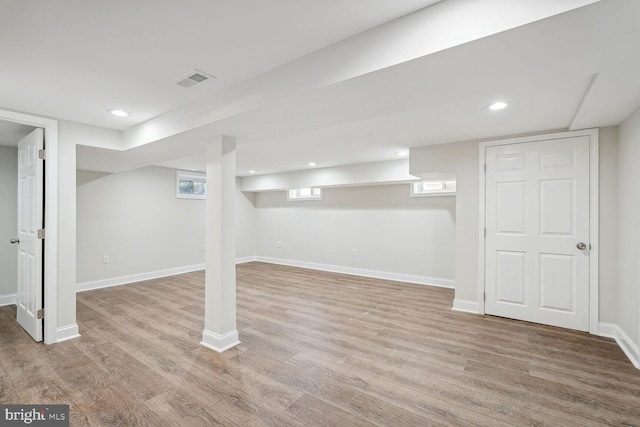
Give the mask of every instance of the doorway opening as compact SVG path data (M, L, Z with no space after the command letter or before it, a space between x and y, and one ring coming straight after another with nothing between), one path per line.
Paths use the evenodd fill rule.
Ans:
M57 331L58 280L57 276L58 266L58 237L57 233L58 223L57 183L58 171L57 161L58 147L58 122L54 120L6 110L0 110L0 122L6 127L20 130L26 132L35 128L42 128L46 147L47 159L48 166L44 172L44 179L41 184L46 208L44 215L44 228L46 235L43 246L44 253L42 270L43 284L43 294L45 305L43 334L45 343L50 344L58 342ZM10 301L10 296L4 301ZM16 226L14 233L18 230ZM15 251L15 247L10 249Z

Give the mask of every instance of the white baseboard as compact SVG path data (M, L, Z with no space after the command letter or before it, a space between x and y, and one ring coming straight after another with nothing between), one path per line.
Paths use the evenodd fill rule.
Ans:
M385 272L365 269L323 264L302 261L256 256L255 261L281 265L311 269L345 274L359 276L388 280L431 286L441 287L455 289L455 281L450 279L434 278L422 276Z
M219 353L221 353L227 350L240 344L238 333L238 331L236 330L231 331L222 335L206 330L203 330L202 341L200 344Z
M182 274L190 272L204 270L205 268L205 264L197 264L189 266L180 267L131 275L93 281L78 283L76 286L76 292L80 292L97 289L116 286L149 280L159 278ZM236 264L239 264L256 261L257 257L253 256L236 258ZM0 307L2 301L0 296Z
M77 323L57 328L56 331L56 342L58 343L72 339L80 337L79 330Z
M610 338L616 338L617 334L618 325L610 323L604 322L600 322L598 326L598 330L597 335Z
M0 295L0 307L3 306L12 305L16 305L17 300L16 298L16 294L9 294L7 295Z
M127 284L164 277L202 270L205 268L204 264L198 264L196 265L188 266L143 273L100 280L80 283L76 284L76 291L80 292L97 289Z
M615 339L618 345L636 368L640 369L640 349L619 325L603 322L599 322L599 335Z
M479 312L479 306L477 301L464 300L460 299L454 299L452 310L457 311L469 313L478 314Z
M236 264L241 264L251 262L253 262L257 260L257 257L255 256L247 256L249 257L244 257L236 258Z

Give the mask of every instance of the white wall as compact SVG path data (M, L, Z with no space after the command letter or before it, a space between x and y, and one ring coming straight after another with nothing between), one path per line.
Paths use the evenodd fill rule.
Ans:
M479 189L478 165L479 161L478 141L471 141L415 148L410 149L410 173L414 175L423 176L434 174L442 174L455 173L457 182L456 211L456 231L455 235L456 249L455 272L455 296L456 300L473 302L477 302L478 277Z
M286 202L286 192L242 193L238 178L236 198L237 231L236 258L260 256L452 281L454 277L455 243L455 197L409 198L409 184L325 189L323 202ZM81 284L201 264L205 261L200 248L204 241L205 202L201 200L179 199L175 198L175 169L148 167L116 174L77 171L77 281ZM110 264L102 264L104 254L110 257ZM357 249L357 257L352 256L352 249ZM277 241L282 241L282 248L277 248Z
M478 141L463 142L423 147L411 149L410 162L410 172L415 175L424 176L435 173L455 173L457 177L456 220L457 231L456 235L457 253L455 275L457 300L477 302L478 283L479 189L479 156ZM617 145L617 128L606 128L601 131L600 140L600 265L600 321L615 323L617 306L616 299L616 212L617 165L618 160Z
M636 346L640 346L640 215L640 193L639 189L640 177L640 109L620 125L618 147L618 188L617 211L618 242L617 311L617 323L626 333Z
M236 231L237 235L236 240L236 258L242 258L253 257L257 254L256 243L257 228L256 219L256 212L255 208L256 202L256 194L248 192L241 192L241 178L236 178Z
M176 198L175 193L176 170L160 167L146 167L140 169L114 174L84 171L77 171L77 280L79 284L178 268L202 265L205 260L201 247L205 242L205 200ZM254 195L238 192L236 209L237 219L237 257L255 256L255 240ZM110 264L102 264L103 255L110 256Z
M616 324L617 313L617 237L617 222L618 178L617 174L618 152L618 127L609 127L600 129L599 136L599 177L600 181L599 192L599 242L600 246L599 279L600 292L599 296L600 312L600 322Z
M17 148L12 147L0 146L0 297L16 293L17 273L17 246L10 243L10 239L17 237L17 165L18 159Z
M285 191L256 193L256 211L258 235L257 252L259 256L273 258L407 275L450 280L454 279L455 241L455 197L409 198L409 184L396 185L336 188L323 189L323 201L307 201L287 202ZM353 257L353 249L357 250L357 256Z
M94 172L78 171L77 202L77 282L81 283L200 264L204 263L204 253L200 247L205 244L204 233L205 200L175 198L176 172L172 169L156 167L147 167L131 171L109 175ZM110 257L110 264L104 264L101 258L106 255Z

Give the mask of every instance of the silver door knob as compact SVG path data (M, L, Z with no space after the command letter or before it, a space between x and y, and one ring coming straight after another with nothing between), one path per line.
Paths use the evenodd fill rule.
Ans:
M13 244L20 243L20 240L16 238L14 239L10 239L10 243Z
M575 246L580 250L585 250L587 246L585 243L581 242L580 242Z

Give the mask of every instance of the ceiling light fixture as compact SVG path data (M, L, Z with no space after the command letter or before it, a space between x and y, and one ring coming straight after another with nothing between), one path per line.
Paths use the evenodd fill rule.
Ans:
M106 110L113 115L120 117L126 117L130 114L127 112L122 110L116 109L108 109L110 110Z
M256 173L255 170L249 170L249 172L248 170L249 174L255 174Z
M502 101L497 101L499 102L495 102L488 107L490 110L495 111L501 110L506 108L508 105L507 103Z
M317 165L315 162L310 162L309 161L308 166L313 167Z
M407 152L405 151L398 151L400 152L396 152L395 155L398 156L406 156L407 154Z

